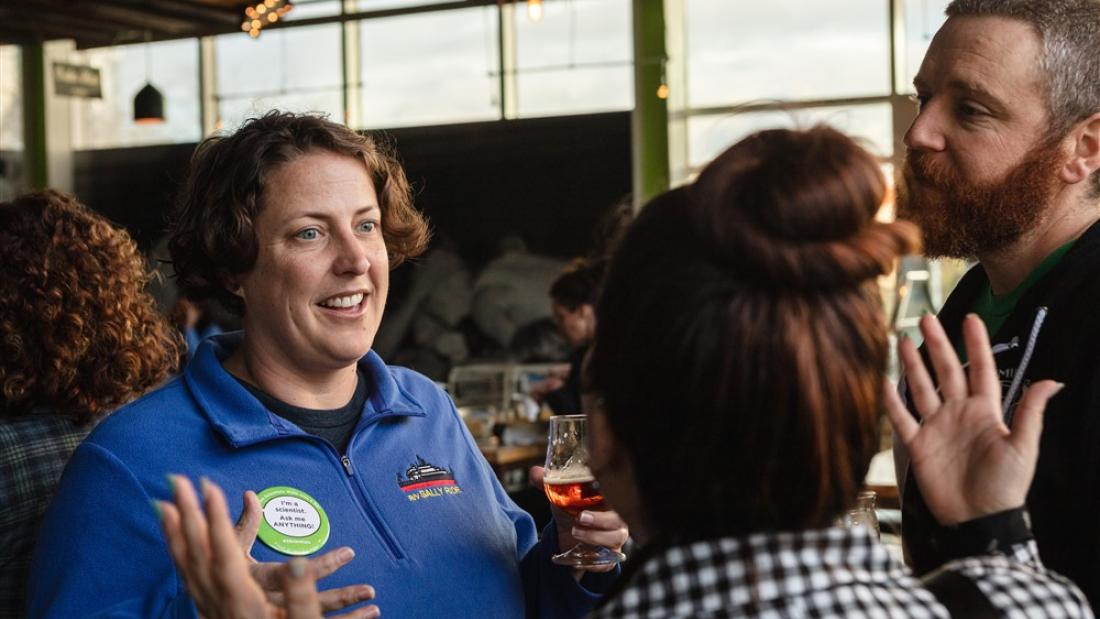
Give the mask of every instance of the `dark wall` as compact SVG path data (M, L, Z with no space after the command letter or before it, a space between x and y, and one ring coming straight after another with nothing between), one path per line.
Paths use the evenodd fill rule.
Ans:
M163 233L168 209L184 179L195 144L170 145L74 152L74 190L80 200L114 221L127 227L143 249L149 248Z
M498 240L508 233L520 234L534 252L564 257L582 254L591 246L593 224L616 201L631 190L630 120L627 112L617 113L401 129L386 132L396 145L416 193L415 203L429 216L438 235L455 241L461 253L475 264L493 256ZM75 157L75 189L79 198L115 221L127 226L145 248L163 232L166 211L182 182L194 144L76 152Z

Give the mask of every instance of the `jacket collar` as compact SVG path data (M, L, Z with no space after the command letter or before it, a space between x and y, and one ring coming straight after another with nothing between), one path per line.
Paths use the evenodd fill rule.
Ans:
M214 428L236 448L289 435L303 435L303 431L290 422L270 412L225 370L221 363L241 344L243 332L235 332L210 337L204 340L184 372L183 379L193 397ZM420 404L401 388L382 359L372 350L357 363L370 381L370 394L365 403L357 431L384 418L397 417L421 417L427 414Z
M1034 308L1043 305L1049 307L1055 320L1059 318L1064 305L1079 302L1080 291L1079 286L1082 281L1091 281L1095 276L1095 266L1100 259L1100 219L1085 231L1058 263L1017 300L1017 308L996 334L991 334L995 343L1006 335L1025 334L1034 319ZM962 317L973 307L978 295L990 282L981 264L975 264L961 279L938 314L950 341L961 341Z

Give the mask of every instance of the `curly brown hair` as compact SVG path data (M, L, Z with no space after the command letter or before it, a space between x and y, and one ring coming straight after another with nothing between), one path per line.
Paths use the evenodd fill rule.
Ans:
M273 110L258 118L249 119L234 134L211 136L199 145L192 158L190 172L174 214L170 234L169 249L182 294L194 300L214 298L230 311L242 315L245 309L242 301L226 285L236 276L249 272L257 261L258 249L254 226L262 208L266 179L279 167L308 152L322 150L361 159L368 171L380 201L382 232L389 255L391 269L425 251L430 237L427 221L413 206L409 183L392 147L322 116Z
M143 259L130 236L64 193L48 190L26 194L10 202L0 203L0 395L0 416L24 415L37 406L85 424L97 420L110 411L146 392L179 368L183 340L156 309L154 300L144 289L148 277Z

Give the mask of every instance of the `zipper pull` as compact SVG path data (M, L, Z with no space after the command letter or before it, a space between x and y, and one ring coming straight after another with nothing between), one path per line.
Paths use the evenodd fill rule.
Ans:
M341 461L345 469L348 476L354 476L354 472L352 468L351 461L347 455L341 456Z

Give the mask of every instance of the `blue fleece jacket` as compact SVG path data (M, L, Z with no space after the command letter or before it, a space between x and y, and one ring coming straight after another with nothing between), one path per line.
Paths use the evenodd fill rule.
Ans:
M243 492L287 485L313 496L327 514L332 531L321 553L347 544L357 552L354 561L321 582L322 589L367 582L377 589L377 604L387 618L482 617L580 617L589 611L598 597L575 582L568 571L548 562L558 545L552 524L540 544L532 519L509 499L473 441L446 394L425 377L405 369L388 367L372 351L359 362L372 381L370 396L345 454L264 408L220 365L240 340L231 333L206 340L183 376L112 414L75 451L42 526L30 576L29 607L30 617L195 617L195 610L169 557L151 499L169 499L168 472L207 477L225 488L235 520L239 515ZM410 467L429 465L454 479L424 483ZM252 553L258 561L283 561L289 558L257 540Z

